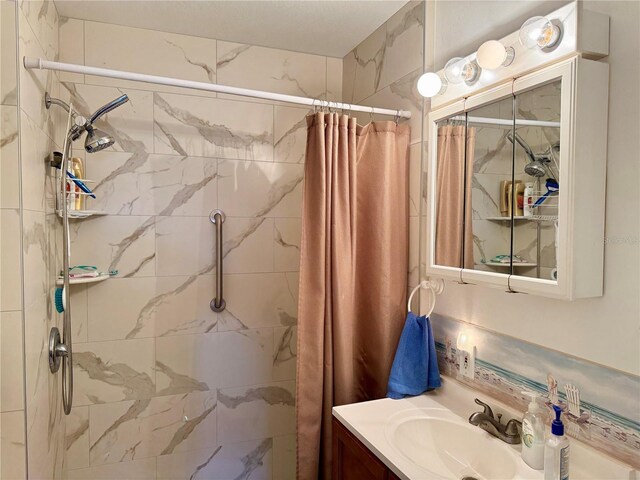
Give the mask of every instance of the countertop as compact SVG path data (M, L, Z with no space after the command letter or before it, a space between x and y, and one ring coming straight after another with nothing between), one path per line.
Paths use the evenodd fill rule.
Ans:
M389 468L399 477L404 480L425 480L433 477L428 471L414 463L389 441L390 419L406 410L432 408L446 408L466 422L471 413L480 409L472 400L477 397L491 405L495 413L503 413L503 422L510 418L521 418L521 413L505 405L450 378L443 378L443 387L419 396L399 400L383 399L336 407L333 408L333 416L339 421L365 445ZM574 439L570 439L571 443L570 478L590 480L640 480L640 476L636 470ZM520 458L519 470L519 478L542 479L543 473L530 468ZM521 445L510 445L514 452L519 458ZM487 434L489 441L500 441Z

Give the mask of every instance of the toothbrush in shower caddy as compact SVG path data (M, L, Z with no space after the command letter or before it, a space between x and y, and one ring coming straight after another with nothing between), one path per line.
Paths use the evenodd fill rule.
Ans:
M530 208L538 208L542 206L547 206L542 204L549 199L549 197L557 195L559 191L559 185L557 181L553 179L547 179L545 184L547 191L543 195L539 197L536 201Z

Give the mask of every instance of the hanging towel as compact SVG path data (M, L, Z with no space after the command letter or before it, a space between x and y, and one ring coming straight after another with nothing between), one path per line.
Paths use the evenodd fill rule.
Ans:
M392 367L387 388L387 397L394 399L418 395L429 389L433 389L441 386L434 340L429 319L426 315L419 317L409 311L399 342Z

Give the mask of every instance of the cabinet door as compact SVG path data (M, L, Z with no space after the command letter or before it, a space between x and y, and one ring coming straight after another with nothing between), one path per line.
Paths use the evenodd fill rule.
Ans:
M388 468L374 455L352 434L338 421L333 419L333 453L332 458L333 480L388 480Z
M527 195L523 198L518 198L518 204L524 204L524 209L519 209L519 221L515 222L513 240L514 262L512 275L557 281L558 221L559 193L561 186L564 182L560 175L561 168L560 141L562 79L557 79L550 82L519 93L515 96L516 108L516 134L521 143L516 150L514 178L527 186Z
M467 135L465 191L464 266L461 279L467 283L479 283L508 288L508 280L512 267L512 226L518 211L514 199L524 186L513 180L514 145L519 141L514 132L514 99L510 84L479 94L467 101L465 114Z

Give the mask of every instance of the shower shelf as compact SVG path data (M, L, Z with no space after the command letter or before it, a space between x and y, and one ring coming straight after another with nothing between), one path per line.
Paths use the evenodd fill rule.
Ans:
M81 219L88 218L94 216L103 216L108 214L104 211L92 210L69 210L68 215L69 219ZM62 210L56 210L57 216L62 217Z
M533 215L531 216L515 216L513 217L515 221L524 221L522 220L537 222L550 221L554 221L558 219L557 215ZM491 217L487 217L483 219L485 220L503 222L507 222L511 220L511 217L495 216Z
M483 263L479 263L478 266L485 265L483 266L498 267L509 267L512 265L508 263L492 262L485 262ZM537 264L532 262L515 262L517 263L513 263L513 267L527 267L529 268L537 266Z
M97 276L93 277L71 278L69 282L70 285L83 284L95 283L104 281L112 277L109 273L104 273ZM63 278L56 278L56 286L63 286Z

